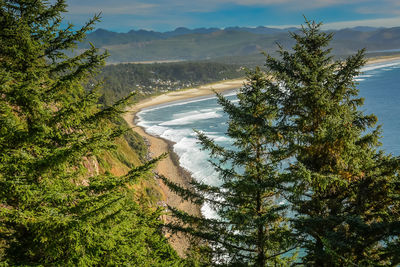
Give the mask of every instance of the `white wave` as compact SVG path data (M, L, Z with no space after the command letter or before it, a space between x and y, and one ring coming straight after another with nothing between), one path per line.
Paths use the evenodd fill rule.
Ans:
M145 128L146 132L153 135L159 136L176 143L173 147L174 151L179 157L179 162L181 166L191 172L194 179L201 181L207 184L218 185L218 175L212 166L208 161L209 157L208 152L202 150L193 130L188 128L184 129L175 129L168 127L162 126L159 124L150 126L145 123L141 123ZM221 139L225 139L223 137L217 136ZM213 134L217 134L217 132L213 132Z
M145 131L149 133L150 134L158 136L162 136L168 129L167 127L163 127L158 125L154 125L152 126L148 126L150 127L142 126L145 127Z
M223 109L221 107L217 107L215 108L211 108L198 110L186 112L176 113L171 116L175 119L178 119L186 117L190 117L195 115L202 114L206 113L219 111Z
M209 219L214 218L218 218L218 214L216 213L214 209L212 209L210 205L207 203L205 203L201 208L201 212L204 217Z
M197 111L192 111L179 113L175 113L171 116L175 119L177 119L191 116L195 115L200 114L200 111L199 111L195 110Z
M166 131L165 130L161 136L161 137L174 142L176 143L181 141L184 138L189 136L193 136L196 134L190 129L174 129L168 128Z
M139 118L139 116L136 122L136 125L140 126L144 128L148 128L155 125L158 125L163 122L161 121L154 121L146 120L142 118Z
M137 125L144 127L145 127L149 126L149 122L148 122L144 120L142 115L144 115L140 112L136 114L137 118Z
M145 108L140 112L147 112L155 110L157 110L168 107L178 106L185 105L191 103L199 102L214 99L216 99L216 96L211 96L213 97L207 97L197 98L190 100L181 100L174 102L163 104L157 106Z
M227 94L223 94L224 97L228 97L235 96L237 95L238 91L234 91L234 92Z
M219 142L232 142L233 140L234 139L224 136L219 136L215 138L214 139L213 137L214 141Z
M360 81L364 81L365 79L360 78L356 78L353 80L359 82Z
M159 125L165 126L184 125L190 124L197 121L202 120L210 119L214 118L218 118L222 117L222 115L217 113L218 112L206 112L208 113L203 113L195 114L188 116L172 120L161 123Z
M197 139L193 137L184 137L178 142L174 145L174 150L178 155L180 159L180 165L184 168L188 170L192 173L193 178L204 183L214 185L218 185L217 177L218 176L211 164L208 161L209 157L207 151L202 151Z
M203 97L193 98L186 100L180 100L169 103L159 105L142 109L140 112L141 113L145 113L149 111L161 109L167 107L177 106L184 105L191 103L194 103L209 100L218 98L214 95L213 96L207 97ZM233 96L234 96L238 93L237 92L236 90L232 91L229 91L229 93L222 94L226 97Z
M368 65L362 68L361 69L362 72L370 71L372 70L385 68L389 67L398 66L400 65L400 61L396 60L398 61L396 61L381 63L374 64Z
M223 110L223 108L218 106L219 107L205 109L201 109L200 112L206 113L207 112L212 112L219 111Z
M369 74L362 74L357 76L356 75L355 80L358 79L362 79L365 80L362 78L369 78L375 75Z
M216 142L232 142L233 140L233 139L224 135L219 134L221 133L213 132L204 132L204 134L208 137L212 139Z

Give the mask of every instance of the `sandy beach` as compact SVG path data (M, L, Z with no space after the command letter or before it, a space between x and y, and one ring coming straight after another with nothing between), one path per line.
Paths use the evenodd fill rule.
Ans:
M156 157L166 152L170 153L168 157L160 162L156 168L156 171L175 182L183 185L187 185L191 178L189 173L179 166L176 156L172 150L172 144L166 140L148 134L140 127L135 124L135 114L145 108L170 102L209 95L213 95L214 91L221 92L238 88L242 86L245 80L240 79L229 80L185 90L171 92L145 99L134 105L127 108L126 112L123 116L126 121L132 129L143 137L149 143L149 152L151 157ZM180 197L171 192L165 185L160 182L160 185L165 197L164 201L168 204L183 210L189 213L197 215L201 215L200 211L200 207L194 205L186 201L182 201ZM170 237L171 245L177 250L180 255L184 255L185 248L188 246L188 241L183 237L178 235ZM388 62L395 60L400 60L400 56L390 56L385 57L369 59L367 64L374 64ZM168 220L171 218L164 218Z
M366 65L376 64L381 63L393 61L400 60L400 56L398 55L394 56L384 56L375 58L371 58L367 60L367 64Z

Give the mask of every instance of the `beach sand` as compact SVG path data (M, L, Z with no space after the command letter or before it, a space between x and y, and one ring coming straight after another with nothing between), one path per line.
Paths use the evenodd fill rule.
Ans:
M240 88L246 80L240 79L235 80L229 80L185 90L171 92L143 100L136 104L127 108L126 112L123 116L125 120L134 131L141 135L144 139L148 141L149 147L149 152L151 157L155 157L161 155L162 153L169 152L169 156L158 164L155 171L163 175L172 181L183 185L187 185L191 178L189 173L179 166L176 156L172 150L172 143L164 139L147 134L143 129L135 124L135 116L141 109L170 102L214 94L214 90L218 92ZM165 202L169 205L173 206L195 215L201 216L200 207L192 204L186 201L182 201L180 197L173 193L160 181L160 185L165 197ZM183 256L186 248L188 247L188 241L185 237L178 235L171 235L170 242L180 255ZM376 58L369 59L367 64L376 64L396 60L400 60L400 56L390 56L386 57ZM165 217L164 219L168 221L172 218Z
M385 56L373 58L367 59L367 63L366 65L376 64L379 63L383 63L393 61L400 60L400 55L396 55L392 56Z

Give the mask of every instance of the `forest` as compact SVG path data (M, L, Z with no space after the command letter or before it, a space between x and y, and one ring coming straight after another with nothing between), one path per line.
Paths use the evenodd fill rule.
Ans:
M177 63L167 63L137 64L129 63L125 64L109 65L103 68L99 74L94 79L93 85L100 80L104 82L101 92L103 94L102 101L106 104L111 104L125 96L133 91L138 93L137 98L166 92L195 87L201 85L229 79L239 78L244 76L243 68L239 65L228 64L208 62L179 62Z
M196 132L199 142L215 161L214 166L222 182L218 187L194 181L188 186L183 186L153 172L154 166L166 156L150 158L146 154L146 145L120 118L126 106L131 104L136 89L122 89L128 84L161 81L180 82L178 86L240 76L240 68L221 64L177 63L166 65L121 65L104 67L107 55L93 46L72 57L69 51L81 42L99 19L97 14L78 30L71 25L62 28L63 16L67 10L66 2L61 0L51 3L44 1L5 0L0 2L0 158L0 261L3 266L398 266L400 262L400 159L380 149L381 130L374 114L364 114L355 79L365 62L365 51L361 50L343 60L334 60L329 46L334 34L320 31L321 24L306 19L301 31L290 34L294 44L290 51L280 47L277 58L264 54L265 65L246 70L247 83L237 92L238 104L217 93L218 102L229 117L227 134L233 141L233 149L224 149L202 132ZM208 204L219 214L217 218L194 216L172 206L164 207L157 204L157 187L161 181L184 199L199 205ZM179 255L168 242L166 232L179 232L187 235L191 242L185 255ZM104 90L114 85L113 93L119 98L104 98ZM161 220L166 213L176 218L169 221ZM110 78L110 84L103 83L98 75Z

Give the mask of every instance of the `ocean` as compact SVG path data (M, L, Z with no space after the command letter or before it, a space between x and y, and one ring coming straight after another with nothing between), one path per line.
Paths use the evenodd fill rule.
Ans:
M229 148L232 140L225 135L227 127L227 116L218 104L215 96L205 97L170 103L145 109L137 114L137 124L143 127L147 133L164 138L175 143L173 147L174 151L179 157L179 164L191 173L194 179L213 185L219 185L218 175L214 170L209 162L209 156L207 151L202 151L193 130L197 129L205 133L219 144ZM365 99L364 105L361 109L366 114L374 113L378 118L378 124L382 125L382 149L394 155L400 155L400 61L393 61L378 64L370 65L363 68L363 74L354 79L358 82L359 95ZM215 216L209 207L204 206L201 211L206 218ZM224 93L227 98L237 102L235 92Z

